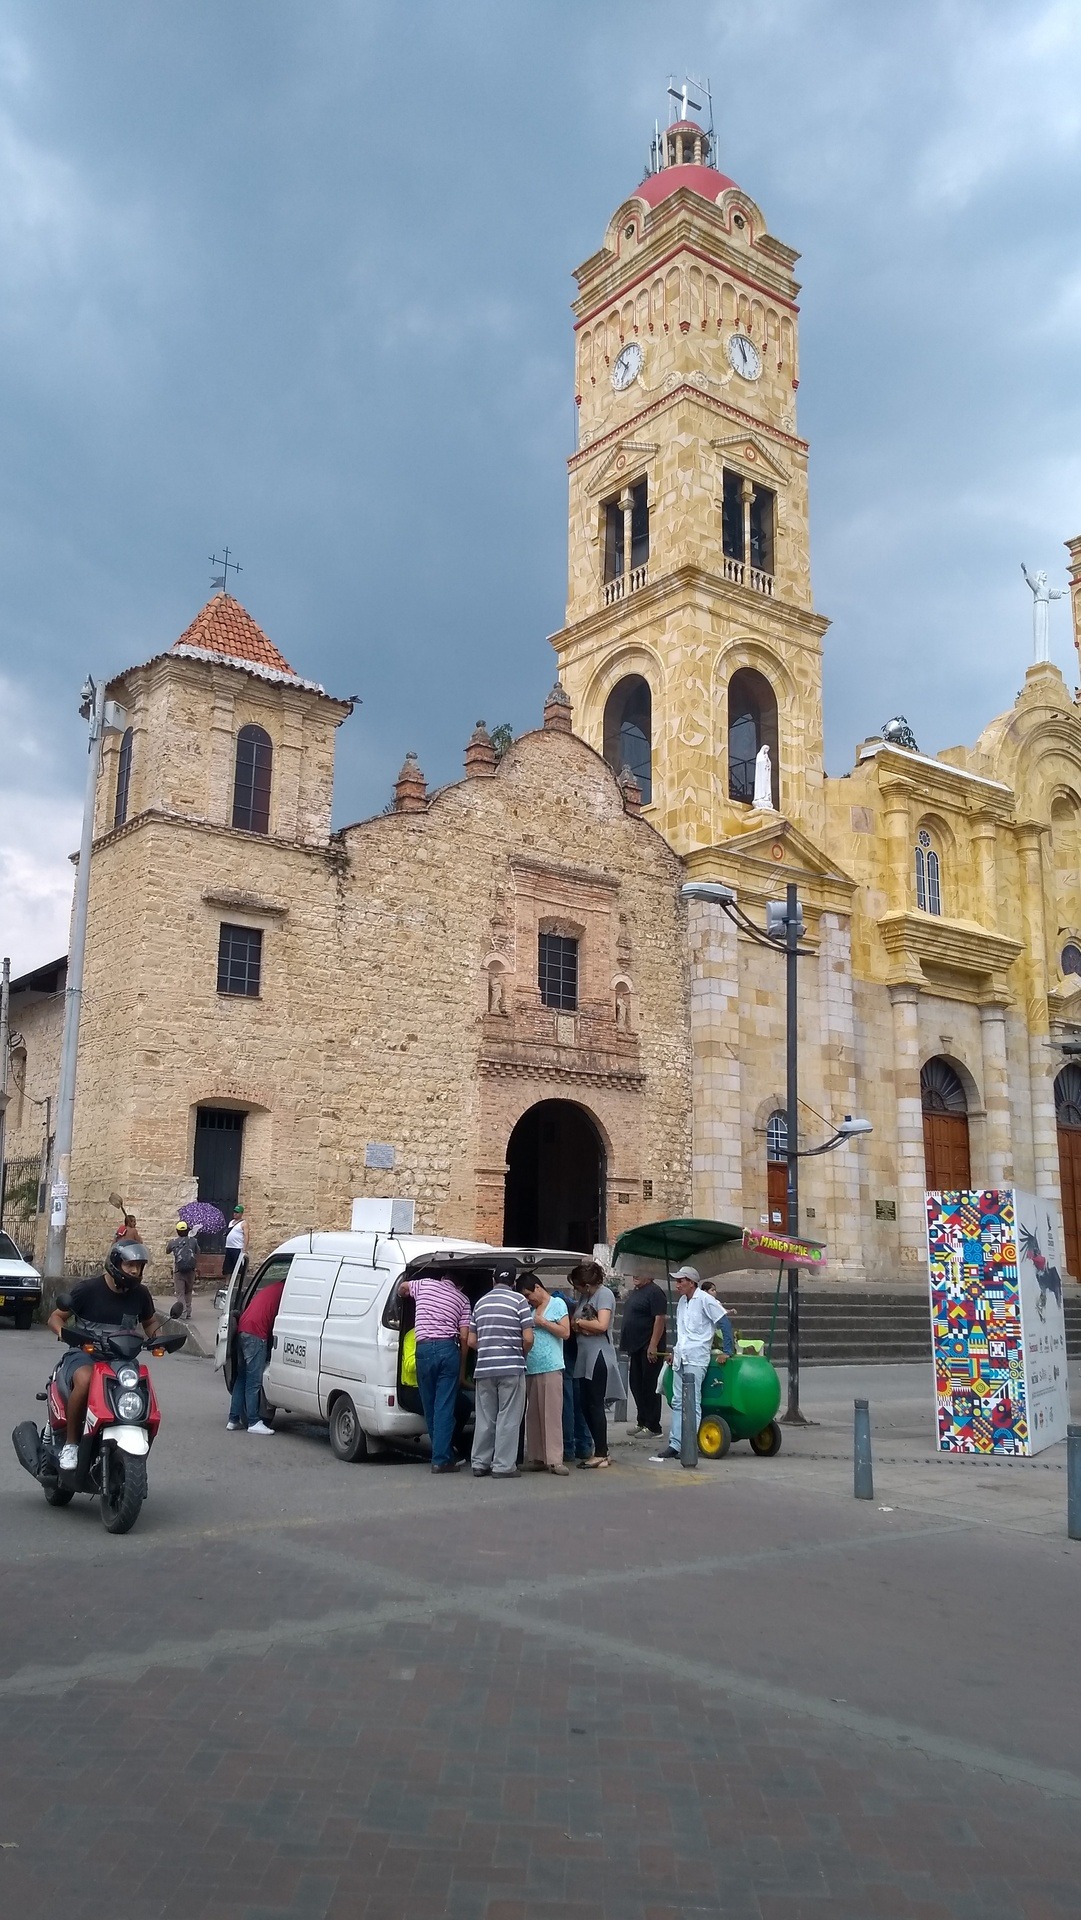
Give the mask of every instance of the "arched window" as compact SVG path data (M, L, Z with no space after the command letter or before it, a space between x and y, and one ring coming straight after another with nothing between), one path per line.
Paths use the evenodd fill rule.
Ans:
M130 727L124 731L121 741L118 758L113 823L114 828L124 824L127 817L130 780L133 735Z
M651 694L647 681L640 675L630 675L618 683L606 701L603 725L603 751L605 759L617 775L625 769L632 774L639 788L643 805L652 800L652 758L651 747L652 727Z
M1076 1278L1081 1278L1081 1067L1071 1062L1060 1071L1054 1082L1060 1180L1067 1271Z
M787 1163L788 1129L787 1114L782 1111L776 1111L768 1118L766 1130L767 1160L767 1200L768 1222L771 1229L784 1231L787 1226Z
M915 855L916 904L919 909L934 915L942 915L940 857L934 846L930 832L922 828L917 835Z
M272 747L268 734L259 726L249 725L241 729L237 738L232 817L232 827L260 834L269 833Z
M968 1113L965 1089L956 1071L945 1058L937 1057L928 1061L921 1070L920 1080L925 1154L925 1176L927 1188L936 1191L957 1191L971 1187Z
M728 690L728 792L731 799L749 803L753 802L756 758L763 745L769 747L771 760L772 803L775 810L779 810L778 714L776 697L770 684L762 674L751 668L741 668L733 674Z

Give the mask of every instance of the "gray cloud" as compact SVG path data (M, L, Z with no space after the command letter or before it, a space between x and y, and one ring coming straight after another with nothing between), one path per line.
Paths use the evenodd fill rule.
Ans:
M0 390L6 458L0 478L0 711L5 767L3 944L23 967L63 944L68 822L76 819L85 762L76 702L85 670L110 671L172 642L210 591L207 556L227 539L244 562L239 594L298 669L364 701L339 752L339 820L378 809L408 746L434 782L454 777L474 719L534 723L555 666L544 636L560 624L565 583L565 459L573 440L569 271L598 244L611 210L636 184L669 69L712 73L722 163L760 203L774 232L803 251L801 430L812 440L815 598L834 623L826 643L827 755L834 772L850 764L852 745L899 706L930 750L972 735L1014 695L1028 659L1030 613L1019 561L1063 572L1062 539L1081 531L1081 267L1077 246L1081 21L1072 0L914 0L900 9L859 0L757 0L754 9L562 0L396 6L332 0L191 0L182 10L116 0L81 9L10 0L0 34ZM1053 609L1055 657L1073 675L1067 615ZM17 742L48 743L32 778Z

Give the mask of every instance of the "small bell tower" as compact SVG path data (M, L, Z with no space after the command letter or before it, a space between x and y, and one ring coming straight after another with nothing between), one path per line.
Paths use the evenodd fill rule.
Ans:
M771 235L759 207L715 162L713 127L692 118L683 90L667 128L655 130L645 178L611 217L601 248L578 269L575 311L578 448L570 458L569 575L566 624L552 639L578 730L620 771L633 773L646 814L681 854L746 832L763 798L761 748L770 747L773 808L817 840L824 831L820 644L827 623L814 613L810 587L806 445L797 431L798 318L795 252Z

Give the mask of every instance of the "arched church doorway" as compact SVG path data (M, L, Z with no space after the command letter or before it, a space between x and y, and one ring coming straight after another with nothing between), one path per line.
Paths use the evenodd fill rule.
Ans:
M926 1188L933 1191L964 1190L971 1188L971 1172L967 1097L959 1076L947 1060L937 1056L925 1063L920 1076L924 1142Z
M595 1244L605 1239L605 1152L598 1129L585 1109L569 1101L546 1100L529 1109L517 1123L508 1142L503 1242L508 1245L539 1245L591 1253Z

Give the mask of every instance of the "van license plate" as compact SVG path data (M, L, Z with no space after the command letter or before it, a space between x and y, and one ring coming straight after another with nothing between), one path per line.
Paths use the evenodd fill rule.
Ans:
M286 1339L282 1343L282 1352L281 1356L283 1364L295 1366L303 1366L306 1361L306 1342Z

